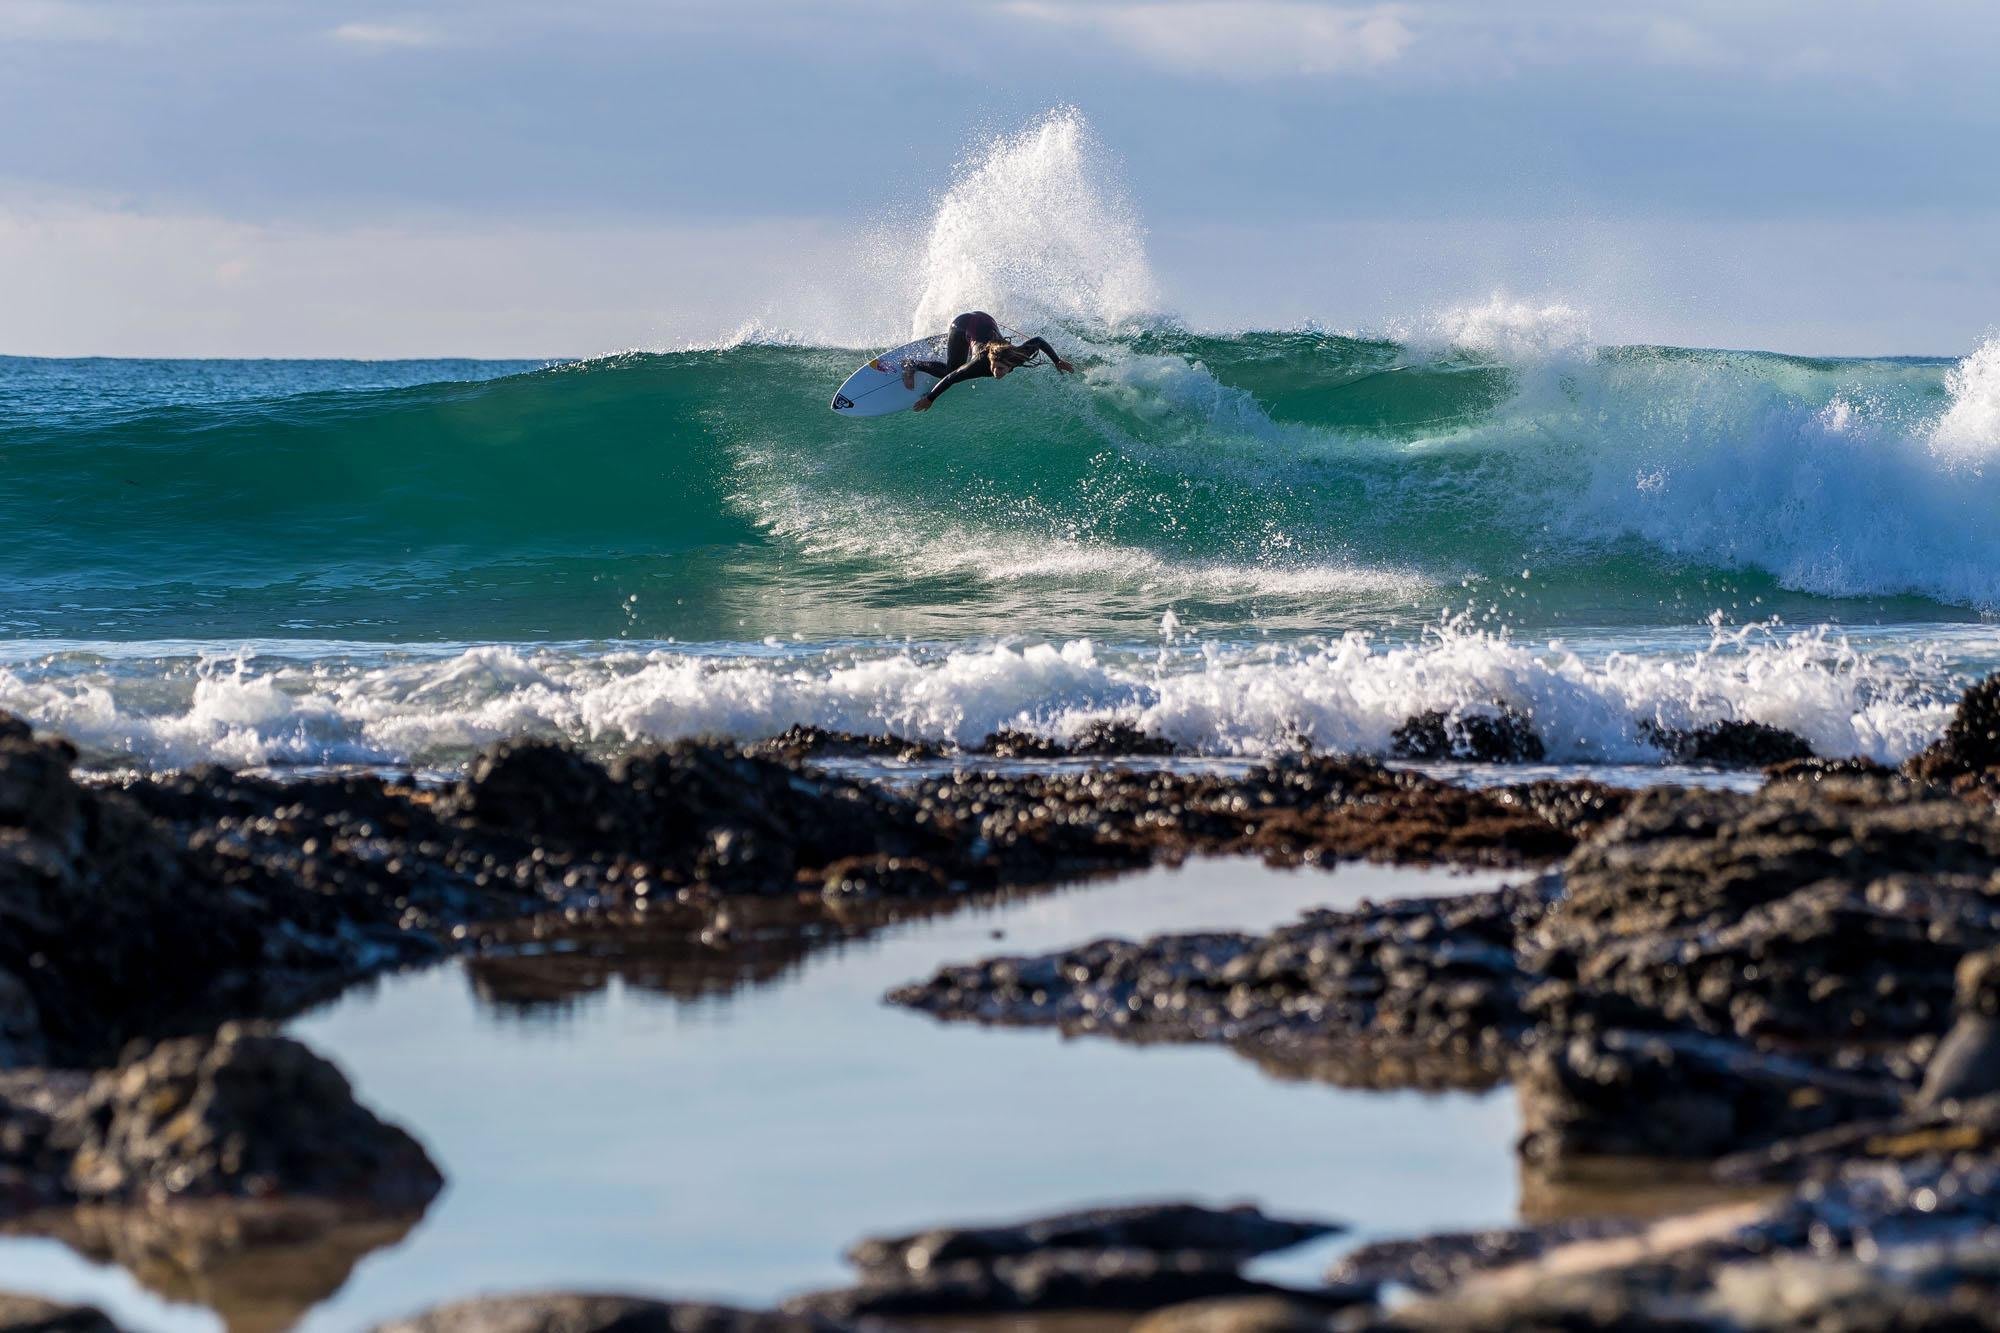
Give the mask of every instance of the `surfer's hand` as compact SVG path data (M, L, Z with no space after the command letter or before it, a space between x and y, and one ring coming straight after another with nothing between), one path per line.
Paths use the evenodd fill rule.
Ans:
M1075 369L1073 363L1058 357L1054 362L1056 368L1062 373L1073 373Z
M912 406L912 411L921 412L928 410L932 406L933 400L930 396L926 395L918 399Z

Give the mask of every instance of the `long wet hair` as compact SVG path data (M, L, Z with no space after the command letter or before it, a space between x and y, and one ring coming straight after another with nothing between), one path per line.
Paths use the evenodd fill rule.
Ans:
M1004 339L994 339L983 343L979 350L980 354L988 359L989 367L997 379L1006 373L1027 364L1037 354L1032 351L1025 351Z

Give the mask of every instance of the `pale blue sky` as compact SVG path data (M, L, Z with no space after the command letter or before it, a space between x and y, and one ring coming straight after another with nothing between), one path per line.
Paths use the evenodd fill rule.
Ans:
M2000 319L2000 7L1987 3L1472 3L1323 4L1292 0L994 0L981 4L451 0L383 6L262 0L0 0L0 349L6 352L233 354L581 353L718 336L748 320L811 332L823 290L871 227L920 215L964 153L1060 104L1083 111L1143 218L1165 301L1194 322L1376 327L1500 291L1584 307L1601 335L1832 352L1961 352Z

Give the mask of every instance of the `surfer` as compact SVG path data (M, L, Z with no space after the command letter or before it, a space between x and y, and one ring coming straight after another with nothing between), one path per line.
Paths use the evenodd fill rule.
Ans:
M1017 345L1005 339L994 317L982 311L971 311L957 316L950 326L946 361L914 361L905 364L902 374L904 388L913 389L918 371L938 377L939 382L913 405L913 411L926 411L944 391L965 380L983 377L1004 378L1006 374L1031 362L1039 354L1045 354L1061 374L1074 372L1074 365L1061 357L1042 337L1035 337Z

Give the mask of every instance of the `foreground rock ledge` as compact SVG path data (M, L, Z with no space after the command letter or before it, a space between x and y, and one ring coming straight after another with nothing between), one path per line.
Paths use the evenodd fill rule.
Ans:
M0 1110L7 1132L0 1139L0 1169L15 1207L77 1204L166 1205L202 1200L325 1200L386 1212L422 1209L442 1186L442 1177L415 1139L358 1104L340 1071L296 1041L256 1026L228 1024L214 1037L169 1040L91 1078L0 1075Z
M1190 1203L1172 1202L1080 1210L1011 1224L941 1227L918 1233L863 1240L847 1253L860 1275L854 1287L796 1297L786 1308L841 1320L1036 1311L1143 1311L1176 1301L1277 1290L1240 1272L1245 1260L1341 1230L1336 1224L1270 1217L1248 1204L1220 1210ZM1352 1304L1367 1293L1345 1287L1320 1294L1323 1304Z
M889 998L949 1020L1045 1026L1135 1040L1213 1041L1335 1081L1366 1086L1479 1087L1509 1076L1521 1086L1525 1159L1538 1170L1560 1174L1599 1158L1708 1159L1895 1113L1930 1081L1930 1102L2000 1089L2000 967L1966 962L2000 947L2000 819L1992 804L1900 778L1819 776L1771 783L1755 794L1650 790L1572 853L1558 877L1490 892L1317 913L1266 935L1219 933L1102 940L1061 952L951 966Z
M555 912L653 912L700 936L743 897L795 900L835 925L857 901L944 901L969 890L1040 884L1204 853L1239 851L1291 863L1357 858L1513 865L1549 862L1622 807L1626 795L1580 782L1474 792L1365 761L1298 756L1239 777L1125 771L935 778L907 792L845 779L726 746L684 744L626 756L607 768L563 746L502 744L478 759L465 779L433 792L356 776L279 782L208 768L105 786L78 782L73 749L0 714L0 1066L103 1067L130 1041L205 1032L232 1018L283 1017L369 974L463 949L497 926Z

